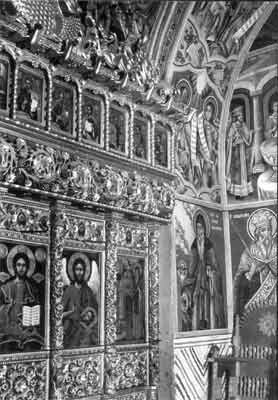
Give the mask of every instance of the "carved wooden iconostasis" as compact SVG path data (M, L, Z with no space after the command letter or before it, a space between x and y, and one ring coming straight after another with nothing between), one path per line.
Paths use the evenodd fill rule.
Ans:
M156 72L145 54L143 42L138 47L132 72L126 69L128 60L121 52L126 37L112 26L103 25L107 12L116 13L113 5L105 11L101 5L81 2L82 10L66 1L26 1L16 2L1 2L0 77L0 172L1 188L0 211L0 400L108 399L144 400L157 398L160 385L159 276L159 227L169 223L174 205L173 181L174 177L174 123L165 115L161 115L161 97L155 99L155 107L146 104L154 89ZM121 45L117 50L111 43L110 55L105 53L106 38L112 33ZM145 6L141 10L143 20L158 9ZM134 14L120 4L121 11L130 19ZM103 46L103 55L97 54L95 44ZM93 6L100 19L95 23Z
M277 15L277 4L273 2L238 2L132 1L0 0L0 184L1 188L0 229L0 395L4 400L61 399L182 400L230 400L229 393L253 400L269 394L273 362L273 311L276 306L272 291L276 278L273 267L277 251L273 243L277 229L275 210L277 191L277 45L272 36ZM251 327L256 328L256 342L246 343ZM261 364L255 374L253 360ZM252 265L249 254L257 260Z

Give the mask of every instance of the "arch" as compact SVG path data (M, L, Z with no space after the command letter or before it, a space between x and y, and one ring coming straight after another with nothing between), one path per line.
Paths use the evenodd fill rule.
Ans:
M278 76L278 68L276 65L276 68L274 68L267 74L263 77L257 86L256 90L258 91L263 90L264 86L271 80ZM277 81L276 84L277 86ZM277 88L276 89L277 91Z

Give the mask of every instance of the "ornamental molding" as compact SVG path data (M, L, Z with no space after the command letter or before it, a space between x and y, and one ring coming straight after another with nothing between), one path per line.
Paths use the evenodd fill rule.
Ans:
M148 216L153 216L165 219L170 218L174 205L174 192L172 186L164 181L147 177L134 172L123 171L91 160L82 159L78 156L49 146L37 145L19 138L8 138L0 137L0 152L1 156L0 169L0 182L9 186L15 185L26 190L52 194L57 198L70 199L77 201L84 201L89 206L102 206L116 210Z

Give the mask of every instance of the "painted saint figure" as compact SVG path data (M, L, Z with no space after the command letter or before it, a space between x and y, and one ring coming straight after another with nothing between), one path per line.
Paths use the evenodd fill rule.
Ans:
M95 142L99 142L99 137L98 133L96 129L95 121L93 113L93 108L91 105L87 104L84 111L83 122L83 138L86 140L90 140Z
M54 123L56 128L66 132L71 132L71 120L70 116L73 112L73 108L72 93L68 90L63 89L55 86L54 91L53 100L52 117L53 125Z
M278 136L278 101L274 101L272 105L272 114L270 114L267 120L266 127L266 139L277 138Z
M25 77L23 85L20 88L19 95L17 101L18 106L18 110L26 114L33 120L38 121L39 119L39 97L37 93L35 92L34 87L34 82L31 77L27 76L28 77Z
M208 236L208 228L204 217L201 213L197 213L195 221L195 229L196 237L193 242L191 247L192 261L190 268L190 277L194 278L192 300L192 330L208 329L223 328L225 324L223 291L221 275L217 261L215 251L212 243Z
M191 145L191 161L194 174L193 178L194 182L197 187L212 187L218 183L218 124L215 118L215 106L210 102L205 105L203 112L197 116L193 117L192 122Z
M265 287L264 296L269 290L269 295L275 290L277 279L277 241L276 237L277 227L277 222L275 214L272 210L264 209L258 209L249 218L247 225L247 230L252 240L252 242L249 247L246 247L241 256L237 272L235 276L236 314L242 314L245 306L256 293L263 284Z
M35 323L29 322L27 324L24 318L24 314L26 307L30 307L40 306L40 301L39 288L36 282L29 276L35 271L31 271L30 262L28 255L24 252L19 252L12 258L12 265L8 268L12 277L5 282L0 288L0 350L4 352L11 351L27 351L38 350L42 348L44 341L40 331L40 310L38 316L38 321Z
M63 299L64 311L63 315L64 337L64 348L87 347L98 344L98 303L94 293L87 283L90 278L91 272L89 259L82 254L79 258L74 257L69 261L67 270L71 283L70 285L65 288Z
M118 317L117 332L117 342L127 342L142 341L145 337L145 293L144 268L141 261L132 259L124 260L120 259L119 265L121 270L118 274L117 279L118 279L117 296L117 313Z
M253 135L244 121L243 106L238 106L232 112L232 122L228 131L226 156L227 158L226 170L227 182L227 189L229 193L237 198L244 198L253 192L253 187L250 175L251 167L248 155L248 149L252 144Z

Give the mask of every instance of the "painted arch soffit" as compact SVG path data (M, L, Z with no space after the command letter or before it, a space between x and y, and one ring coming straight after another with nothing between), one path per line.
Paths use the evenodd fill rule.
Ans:
M227 99L227 94L233 80L233 76L243 53L246 49L246 43L254 41L254 32L258 31L258 26L270 8L275 8L275 2L249 2L243 1L231 3L232 2L193 2L192 10L177 28L180 32L175 36L179 38L175 51L165 62L167 66L167 70L164 75L165 84L171 87L174 93L173 100L173 107L179 110L182 116L177 122L175 150L176 170L176 191L186 197L196 197L206 201L221 202L223 198L222 182L224 178L220 172L223 157L220 151L222 141L220 135L220 122L222 118L222 107ZM210 140L206 139L210 133Z

